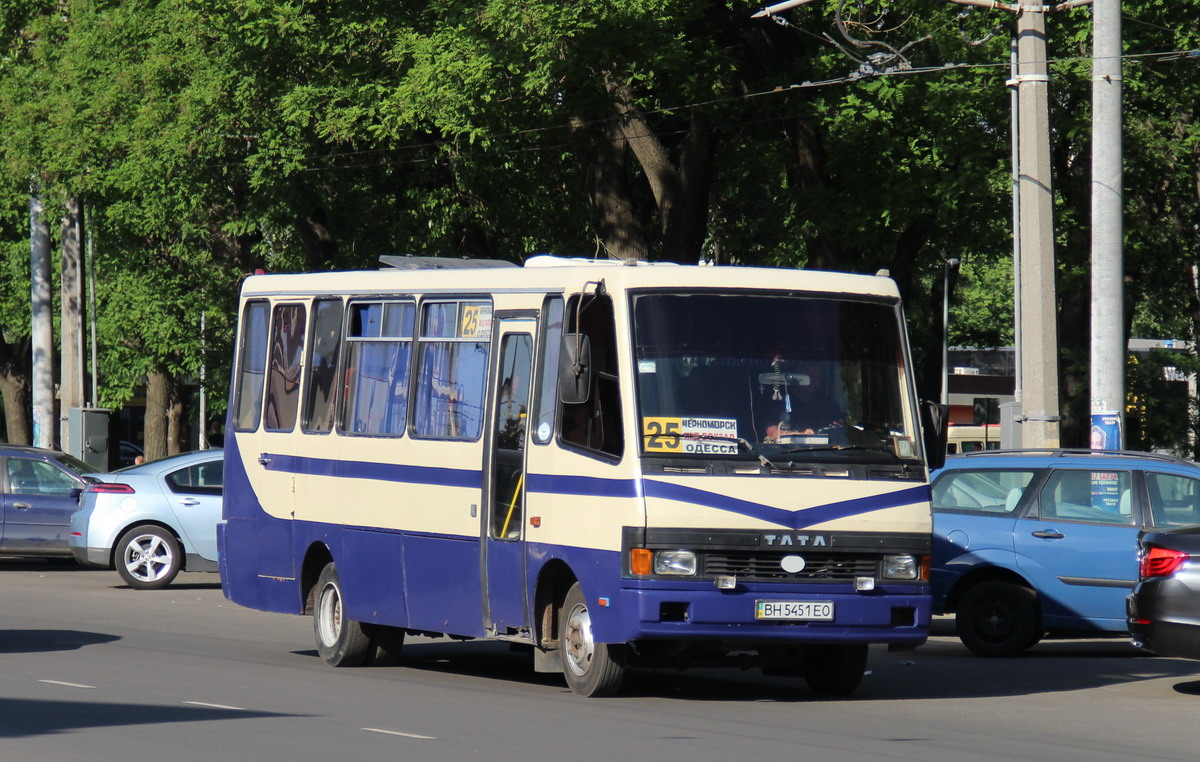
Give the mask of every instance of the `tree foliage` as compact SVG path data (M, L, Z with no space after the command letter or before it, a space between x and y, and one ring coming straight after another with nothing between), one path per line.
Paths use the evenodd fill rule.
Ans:
M0 8L0 248L5 326L27 323L20 263L28 251L28 182L38 178L53 209L70 197L85 199L95 246L103 403L125 405L150 373L189 383L206 367L214 401L221 405L237 284L249 272L370 267L382 252L512 259L542 252L892 273L904 293L926 394L936 393L944 261L962 260L949 330L953 343L989 346L1011 341L1010 134L1007 49L1014 20L1003 12L916 0L811 3L788 13L788 26L749 17L758 6L741 0L614 0L588 4L527 0L373 2L369 0L12 0ZM1127 294L1132 330L1193 339L1200 314L1195 273L1199 169L1197 57L1166 54L1197 49L1198 1L1125 0ZM1086 404L1086 345L1089 189L1090 11L1077 9L1051 17L1053 140L1066 406ZM5 330L6 348L26 336Z

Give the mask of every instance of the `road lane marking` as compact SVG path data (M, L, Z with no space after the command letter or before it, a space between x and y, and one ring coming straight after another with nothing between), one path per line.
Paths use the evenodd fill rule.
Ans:
M196 701L184 701L181 703L185 704L205 707L219 709L239 711L248 711L243 707Z
M68 682L52 680L38 680L39 682L47 684L69 687L89 689L95 689L96 686L80 684Z
M403 732L399 731L375 728L361 728L365 731L382 734L406 737L409 738L425 740L436 740L436 737Z

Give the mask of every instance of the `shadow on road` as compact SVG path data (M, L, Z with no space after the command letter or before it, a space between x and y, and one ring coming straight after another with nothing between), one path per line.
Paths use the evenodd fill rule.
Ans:
M1022 656L1005 659L986 659L973 655L953 637L937 637L915 652L889 653L882 647L873 648L861 688L849 701L984 698L1065 692L1161 678L1193 678L1200 672L1200 662L1149 656L1122 639L1101 639L1046 641ZM630 673L620 694L627 697L672 698L693 701L775 701L792 702L833 701L812 694L801 678L766 677L756 670L718 669L639 671ZM413 669L544 686L567 692L562 675L533 673L531 655L498 642L419 641L405 644L400 663L394 668L378 668L384 676L393 670ZM1176 685L1176 692L1200 694L1200 681ZM294 653L317 658L315 650Z
M168 723L294 716L284 714L198 706L167 706L132 704L17 699L0 699L0 738L17 738L51 734L94 727L110 727Z
M46 652L76 650L85 646L111 642L121 639L117 636L107 634L72 630L10 630L0 629L0 654Z
M218 579L210 583L204 583L200 582L192 583L182 583L174 582L165 587L154 590L138 590L138 594L171 593L172 591L191 590L221 590L221 585ZM135 590L127 584L114 584L110 588L124 590Z
M0 558L0 572L9 571L78 572L93 572L104 571L98 567L82 566L75 562L73 558L65 557L39 558L19 557Z

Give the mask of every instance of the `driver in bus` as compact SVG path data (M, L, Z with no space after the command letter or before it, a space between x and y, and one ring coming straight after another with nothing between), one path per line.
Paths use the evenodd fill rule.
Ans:
M766 442L787 442L789 437L813 435L830 428L844 425L845 414L840 403L826 391L823 369L820 363L810 360L803 360L793 364L786 364L782 356L778 354L772 360L771 368L778 383L773 384L771 392L772 400L781 402L783 407L778 425L768 426Z

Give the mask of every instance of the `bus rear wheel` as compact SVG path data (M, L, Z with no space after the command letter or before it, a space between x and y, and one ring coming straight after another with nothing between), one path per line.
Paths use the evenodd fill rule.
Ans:
M340 578L334 563L330 563L324 567L318 579L315 596L314 615L314 632L319 654L326 663L335 667L352 667L364 665L371 653L371 641L361 622L345 619Z
M620 687L625 675L623 645L596 643L593 636L589 611L580 586L576 582L568 592L561 610L559 628L559 653L566 682L573 692L583 697L600 697L613 695Z

